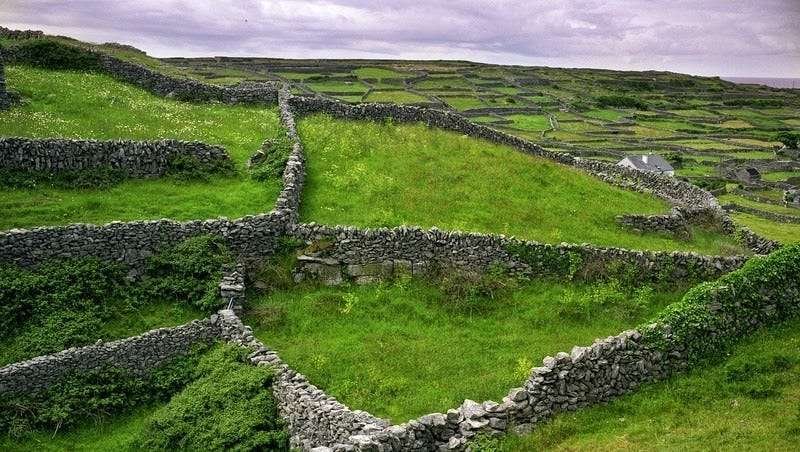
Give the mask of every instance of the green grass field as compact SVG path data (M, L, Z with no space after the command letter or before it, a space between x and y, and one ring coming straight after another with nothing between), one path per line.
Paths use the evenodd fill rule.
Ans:
M304 83L311 89L315 91L322 92L347 93L362 93L367 91L368 87L359 81L325 80L327 81L308 81Z
M743 206L750 207L774 213L787 215L800 216L800 209L792 207L787 207L754 201L739 195L733 194L726 194L718 197L719 201L722 203L735 203Z
M129 180L109 189L91 189L77 190L44 188L33 190L1 190L0 207L6 214L0 220L0 229L63 224L76 222L101 223L116 220L171 218L182 220L227 216L232 218L269 211L280 188L280 181L257 182L242 174L245 161L266 139L282 135L276 108L229 106L216 104L197 105L160 98L102 75L76 72L50 71L20 67L8 67L7 83L30 101L0 114L0 135L39 138L49 137L140 140L169 138L200 141L225 146L241 173L230 177L212 176L208 182L184 182L170 179L146 180Z
M550 129L551 127L549 119L546 115L530 115L519 114L515 115L509 115L505 117L513 121L513 123L509 126L518 129L528 131L539 132Z
M366 102L386 102L403 104L416 103L421 103L430 102L430 99L414 93L406 91L371 91L366 98Z
M763 236L780 242L786 244L800 242L800 224L795 224L779 223L752 215L744 213L735 212L730 215L736 222L751 229L755 232Z
M488 107L489 105L477 97L471 96L449 96L440 95L439 97L451 107L460 111Z
M660 383L648 385L629 395L608 404L561 415L524 437L510 435L496 442L490 441L475 451L536 451L659 450L668 451L691 450L761 450L765 451L796 450L800 439L800 320L791 320L780 326L759 332L744 340L721 362Z
M768 181L784 181L792 177L800 177L800 171L788 171L784 172L776 172L766 173L762 174L762 179Z
M616 333L641 321L681 296L681 291L644 295L624 294L614 285L589 286L554 282L534 282L497 295L494 299L482 298L459 303L451 299L438 287L414 280L391 284L333 288L309 288L275 292L252 301L243 319L267 346L276 350L285 362L308 377L310 381L352 408L364 410L400 423L430 412L441 412L457 406L466 398L477 400L500 400L510 388L520 386L534 365L547 355L569 350L574 344L590 344L593 339ZM568 301L582 298L591 298L591 310L583 315L574 314Z
M359 78L374 79L401 78L409 76L409 74L407 73L400 72L389 69L372 67L365 67L353 70L352 73Z
M397 226L403 224L511 235L551 243L572 242L655 250L692 250L709 254L728 254L742 251L730 238L699 230L693 240L687 242L660 235L642 235L626 231L616 224L615 216L624 213L659 213L669 210L666 203L651 196L615 188L579 171L542 159L520 153L511 148L416 124L395 125L371 122L352 122L337 120L324 114L300 119L298 126L308 157L307 182L301 213L303 220L332 224L347 224L365 227Z

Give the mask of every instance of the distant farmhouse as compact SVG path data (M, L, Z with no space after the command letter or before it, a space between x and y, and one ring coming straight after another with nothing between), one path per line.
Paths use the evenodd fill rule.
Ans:
M674 176L674 168L664 159L661 156L653 154L629 156L617 163L617 165L642 171L653 172L670 176Z

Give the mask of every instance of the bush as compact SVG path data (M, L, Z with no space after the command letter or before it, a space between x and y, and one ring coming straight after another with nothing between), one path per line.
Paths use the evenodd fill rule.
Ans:
M63 430L86 420L110 416L127 411L132 407L167 399L195 377L194 369L205 347L198 347L186 356L175 358L143 378L118 368L106 367L71 373L45 391L14 396L0 395L0 428L16 438L34 430Z
M251 159L251 165L250 170L252 178L257 181L267 181L273 179L280 178L284 171L287 162L292 150L292 144L286 136L265 141L259 153Z
M248 352L244 349L227 346L212 351L199 362L196 373L198 378L150 418L144 430L134 442L135 448L143 450L288 450L288 435L277 412L277 407L271 391L273 373L265 367L258 367L242 362Z
M793 149L797 149L800 142L800 132L795 132L783 131L775 135L775 140L780 142L788 148Z
M689 362L696 362L708 357L719 357L738 339L758 326L773 324L795 316L800 312L800 281L797 277L800 272L800 244L784 247L764 258L756 257L749 260L741 269L723 276L717 281L700 284L689 291L680 302L670 305L651 322L656 324L656 328L641 327L647 341L660 348L671 350L679 348L684 349Z
M21 41L10 48L14 61L25 64L46 69L57 70L71 70L92 71L101 69L100 58L96 53L49 39L38 39Z
M632 108L643 110L648 110L648 105L641 100L637 98L619 95L607 95L605 96L600 96L596 98L596 102L602 107Z
M144 293L148 296L173 299L187 303L208 312L215 310L223 304L219 294L218 284L222 275L221 270L224 264L232 264L233 260L222 239L213 235L203 235L190 238L151 257L148 262L142 284Z
M192 181L196 180L207 181L211 174L230 175L236 171L233 162L229 159L215 159L208 162L204 162L192 155L177 155L170 158L164 175L178 180Z

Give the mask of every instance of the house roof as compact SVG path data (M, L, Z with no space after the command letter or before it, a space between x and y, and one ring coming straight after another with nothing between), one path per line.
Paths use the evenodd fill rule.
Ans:
M655 154L649 154L647 155L643 155L629 156L618 163L622 163L627 161L635 168L643 171L660 172L665 172L674 171L674 168L664 159L660 156Z

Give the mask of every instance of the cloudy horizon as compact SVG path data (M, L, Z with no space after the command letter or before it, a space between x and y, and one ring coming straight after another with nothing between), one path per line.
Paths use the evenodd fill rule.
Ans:
M665 70L700 75L735 77L800 77L800 2L796 0L710 0L702 2L682 0L662 1L645 0L455 1L435 6L416 0L375 1L361 0L220 0L212 2L181 0L100 1L92 0L0 0L0 25L16 29L35 29L94 42L118 42L133 45L156 57L237 56L295 58L356 58L472 60L485 63L634 70Z

